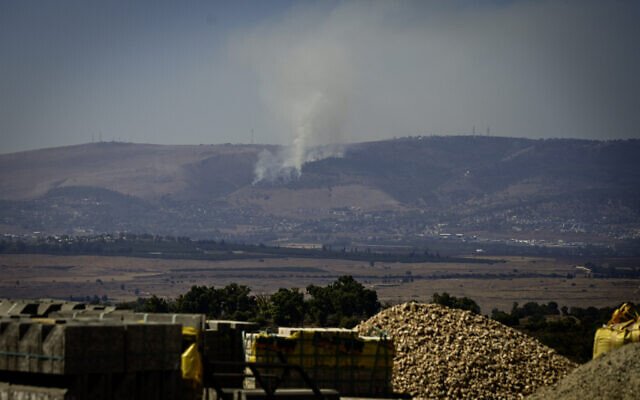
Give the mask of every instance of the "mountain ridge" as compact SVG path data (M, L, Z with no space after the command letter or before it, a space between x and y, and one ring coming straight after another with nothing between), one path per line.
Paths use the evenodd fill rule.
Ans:
M253 183L255 163L261 150L278 151L278 145L159 145L103 142L0 155L0 231L7 233L35 231L60 232L105 232L112 231L159 232L204 237L212 236L251 240L280 240L295 237L301 240L325 241L342 235L361 240L371 237L398 238L403 236L438 235L438 225L450 226L461 232L503 234L525 232L544 234L585 233L585 237L618 239L639 234L640 218L640 139L605 141L570 139L532 139L477 136L419 136L346 145L344 157L329 158L304 164L300 178L287 181ZM108 212L104 209L107 202L114 202Z

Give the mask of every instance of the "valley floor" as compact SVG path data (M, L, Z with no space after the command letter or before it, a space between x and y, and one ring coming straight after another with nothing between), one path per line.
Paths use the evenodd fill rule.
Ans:
M580 271L573 262L541 257L500 257L504 262L492 264L440 263L385 263L377 262L373 265L361 261L289 258L215 261L171 260L127 257L34 255L30 254L0 255L0 298L35 298L84 299L97 297L117 302L155 295L162 297L175 297L188 291L191 286L198 285L221 287L233 282L250 286L254 294L269 294L282 287L305 288L309 284L326 285L342 275L352 275L366 286L376 290L381 302L398 303L412 300L430 301L434 292L470 297L480 305L484 314L489 314L494 307L509 312L514 302L521 304L531 301L542 303L554 301L561 306L595 307L612 306L624 301L640 302L640 279L620 279L590 278Z

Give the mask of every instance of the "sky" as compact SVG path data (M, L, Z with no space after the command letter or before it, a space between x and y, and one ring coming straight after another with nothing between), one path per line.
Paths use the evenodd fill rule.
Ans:
M194 1L0 0L0 153L91 142L100 140L168 144L267 143L290 145L293 150L331 143L346 143L415 135L486 134L511 137L609 139L640 138L640 2L610 0L376 1Z

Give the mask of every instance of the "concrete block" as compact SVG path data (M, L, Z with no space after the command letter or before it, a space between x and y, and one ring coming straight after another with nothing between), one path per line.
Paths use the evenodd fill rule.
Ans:
M26 332L20 337L18 344L18 352L20 355L17 359L16 371L39 373L41 372L43 358L42 345L43 338L50 332L53 327L52 324L31 323L22 325L27 328Z
M168 324L138 324L128 323L124 325L125 329L125 364L126 371L148 371L153 370L157 371L176 370L180 369L182 335L181 326Z
M203 314L174 314L152 313L122 313L122 321L133 321L146 323L151 322L161 323L178 324L184 327L192 327L199 330L204 330L205 324L205 318Z
M186 399L182 389L183 382L180 371L141 371L134 373L128 373L114 378L112 388L111 398L119 400L173 400Z
M0 382L0 400L70 400L74 398L68 394L68 390L60 388L51 388L34 386L16 385L4 382Z
M38 308L38 303L36 302L21 300L14 301L9 301L3 302L2 306L0 309L0 317L7 317L23 315L28 316L37 316Z
M0 359L0 370L18 371L19 354L19 350L18 346L21 338L26 332L31 324L17 321L10 321L6 323L3 323L4 327L0 336L0 355L2 356Z
M256 332L259 327L257 323L243 321L223 320L206 320L205 329L215 331L232 330L248 332Z
M255 332L258 328L258 324L247 322L223 320L209 320L205 322L207 327L203 334L203 354L204 362L212 365L216 362L243 362L245 358L243 342L243 333L248 332ZM230 365L223 366L219 365L214 367L213 374L227 374L225 381L225 387L230 388L241 388L243 381L243 367Z
M11 333L12 325L10 320L0 320L0 371L8 369L9 353L17 351L17 332L15 335L15 339L13 334Z
M64 312L69 311L75 311L82 310L86 308L86 306L84 303L68 302L64 302L62 306L60 311Z
M57 374L106 373L120 372L124 371L124 329L122 325L104 324L86 324L73 323L69 324L58 324L53 327L44 340L42 346L43 359L42 368L42 373Z

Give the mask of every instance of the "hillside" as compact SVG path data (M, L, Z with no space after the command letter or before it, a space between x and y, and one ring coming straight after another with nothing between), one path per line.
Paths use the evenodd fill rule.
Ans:
M623 239L639 234L640 220L640 141L537 140L471 136L417 137L349 145L343 158L330 158L305 164L300 178L285 182L260 182L252 186L254 164L265 145L233 145L169 146L122 143L97 143L0 155L0 230L5 233L85 233L123 231L224 238L252 241L272 241L276 240L330 242L410 240L451 232L500 238L514 237L583 241Z

